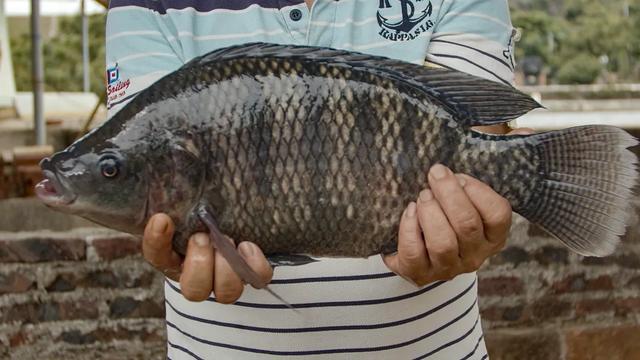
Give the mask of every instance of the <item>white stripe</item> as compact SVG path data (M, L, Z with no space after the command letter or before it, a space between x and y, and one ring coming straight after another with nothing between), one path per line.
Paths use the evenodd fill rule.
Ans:
M382 47L393 45L390 41L391 40L382 40L384 41L377 42L373 42L362 45L355 45L352 43L344 43L337 48L345 49L364 50ZM431 34L429 33L422 33L417 37L413 39L421 38L427 36L431 36Z
M369 23L377 21L377 17L371 17L363 20L358 21L354 21L354 19L350 18L343 22L339 22L317 21L310 21L311 25L317 26L334 27L344 27L350 24L352 24L356 26L360 26L365 25ZM401 14L396 16L391 16L387 18L392 19L401 18Z
M498 74L505 77L510 77L511 71L509 64L510 60L503 57L502 52L508 48L506 46L487 40L482 42L456 41L449 38L443 38L443 40L451 41L459 44L474 47L471 49L461 46L439 42L431 42L428 53L453 54L470 59L480 65L491 68L492 71L496 70ZM492 55L505 62L503 64L499 61L474 49L479 50Z
M176 54L172 53L154 52L148 52L144 53L139 53L132 55L126 56L119 59L117 61L119 64L132 60L145 57L168 57L175 58L179 59L179 58Z
M513 82L513 73L509 71L504 71L505 67L501 65L502 69L498 69L494 66L486 66L486 64L481 63L472 57L470 60L485 68L494 72L498 77L481 68L461 59L445 57L438 57L429 53L427 56L427 62L431 61L435 61L436 65L441 64L470 74L490 80L502 82L501 79L511 83Z
M151 35L161 36L163 35L160 31L144 30L141 30L137 31L127 31L119 32L106 38L105 42L109 42L113 40L121 37L130 36Z
M205 16L215 14L244 14L258 9L265 12L272 12L276 13L281 11L276 8L264 8L257 4L253 4L242 10L218 9L214 9L210 11L206 12L200 12L195 9L196 8L190 7L182 9L167 9L166 12L167 14L172 13L189 12L193 13L198 16ZM163 13L159 15L164 16Z
M435 32L433 35L433 39L441 39L457 43L466 44L475 48L482 50L486 52L493 53L491 50L494 49L507 49L507 45L500 42L489 39L481 35L465 32ZM432 46L436 44L431 44Z
M511 24L508 24L496 18L486 15L477 13L465 12L448 12L441 18L444 19L450 16L454 16L459 17L459 16L472 17L482 18L496 23L508 29L512 28Z
M262 30L256 31L249 33L236 33L220 35L207 35L197 36L190 32L184 32L182 31L178 33L178 37L191 37L193 41L202 41L217 40L230 39L249 38L264 35L271 36L280 34L285 32L281 29L276 30ZM174 36L166 38L170 41L176 40Z
M153 10L143 7L136 6L130 5L126 6L124 6L110 9L108 10L108 14L118 13L119 12L137 11L148 12Z
M472 64L460 59L439 57L432 54L444 54L458 56L466 59L493 72L499 77L511 83L514 81L514 74L511 68L491 57L474 50L450 44L438 42L431 42L428 51L427 60L432 59L437 62L471 74L493 80L498 78L496 76ZM476 49L481 50L504 60L507 64L510 62L502 57L502 51L507 50L507 46L480 36L470 36L469 34L451 33L440 34L432 39L440 39L471 46Z

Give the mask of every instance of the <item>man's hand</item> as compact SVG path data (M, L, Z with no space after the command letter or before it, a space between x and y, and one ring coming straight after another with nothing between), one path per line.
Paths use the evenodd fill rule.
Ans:
M203 301L213 292L218 303L234 303L241 295L245 286L221 254L213 249L208 234L202 233L195 234L189 239L186 255L184 259L173 250L171 243L174 231L174 224L166 214L156 214L149 221L145 229L142 246L145 259L157 269L173 280L179 281L182 293L185 298L192 301ZM252 269L268 283L273 275L273 270L259 247L252 242L243 242L238 245L238 251Z
M416 201L409 204L402 216L399 228L397 254L389 255L383 258L386 265L395 273L420 286L439 280L449 280L460 274L476 271L487 258L498 252L504 247L511 223L512 210L509 202L494 191L487 185L470 176L462 174L454 174L450 169L438 164L431 168L428 175L429 190L423 190ZM522 135L533 133L531 129L518 129L508 133Z

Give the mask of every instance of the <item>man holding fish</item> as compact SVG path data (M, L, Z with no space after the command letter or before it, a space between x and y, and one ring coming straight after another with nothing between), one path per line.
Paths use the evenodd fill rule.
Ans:
M144 230L143 251L145 258L168 278L165 285L169 358L255 358L293 356L381 359L402 358L485 359L487 355L478 314L476 269L504 246L511 222L511 203L483 182L436 163L423 177L424 183L401 213L396 252L367 258L327 258L286 257L279 260L265 257L262 248L247 240L237 244L237 250L257 282L266 284L291 305L282 304L265 292L245 286L230 258L213 249L210 234L201 232L189 237L183 257L172 244L177 228L170 216L161 213L151 217ZM111 0L107 24L107 76L109 84L108 106L111 117L157 80L181 67L192 59L223 47L253 42L315 46L348 50L397 59L410 63L453 68L506 85L513 81L513 34L506 1L450 0L264 0L169 1ZM117 176L117 159L107 159L102 168L103 176ZM477 129L491 133L508 134L508 126L501 124ZM346 218L367 209L345 207ZM207 220L205 210L201 219L214 230L214 219ZM513 130L511 134L526 134L527 130ZM275 213L264 213L264 218L280 216ZM42 191L55 192L51 187Z

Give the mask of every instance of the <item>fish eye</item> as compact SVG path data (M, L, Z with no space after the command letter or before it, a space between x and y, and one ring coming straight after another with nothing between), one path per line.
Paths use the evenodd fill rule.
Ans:
M114 178L118 175L119 171L119 164L116 158L110 157L105 157L100 162L100 170L102 175L106 178Z

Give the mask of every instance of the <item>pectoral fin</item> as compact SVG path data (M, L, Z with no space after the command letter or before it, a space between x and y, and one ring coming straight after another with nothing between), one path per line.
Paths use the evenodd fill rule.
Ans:
M200 205L197 210L197 214L200 219L206 226L209 230L211 242L215 249L220 252L240 278L247 283L258 289L264 289L288 307L295 310L289 303L269 288L267 283L258 276L249 266L241 256L234 244L226 240L218 228L214 217L205 205Z

